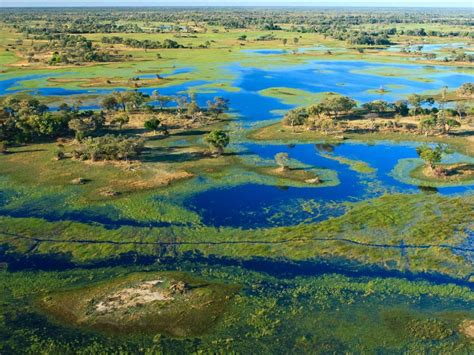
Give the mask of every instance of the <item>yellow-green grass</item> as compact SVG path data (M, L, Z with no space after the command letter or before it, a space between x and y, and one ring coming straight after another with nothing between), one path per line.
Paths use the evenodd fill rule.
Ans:
M427 142L444 143L448 144L458 151L467 155L474 156L474 145L470 139L465 137L452 135L448 136L427 136L418 134L387 132L363 133L344 133L344 138L360 141L378 141L382 140L395 141L406 141ZM327 135L317 131L299 129L295 131L290 127L285 126L280 122L258 128L249 132L248 138L259 141L277 141L289 143L316 142L324 141L327 142L342 142L341 137L333 135Z
M411 171L409 175L413 178L434 186L445 186L461 184L474 183L474 165L467 163L458 163L454 164L440 164L438 167L446 170L446 176L437 176L433 170L425 165L421 165Z
M346 205L347 212L339 217L330 218L322 222L288 227L248 230L226 227L216 228L208 226L175 226L156 228L123 226L112 230L96 225L68 221L50 222L35 218L24 218L2 217L0 235L3 241L19 252L34 249L36 253L60 253L78 262L85 262L104 259L132 251L144 255L156 255L160 246L182 252L197 251L206 255L215 255L243 259L258 257L294 260L338 259L368 266L375 265L384 269L417 272L430 272L465 278L472 272L472 263L449 246L462 246L468 237L474 212L472 196L450 197L428 194L409 195L385 195L379 198Z
M39 299L39 306L46 312L59 321L69 325L74 325L109 332L122 334L139 333L155 334L159 333L179 337L185 337L201 335L209 331L216 323L229 304L234 293L238 290L238 286L214 283L201 279L196 279L185 273L169 272L156 272L152 273L135 273L83 288L74 289L53 293ZM185 286L184 293L172 291L172 287L180 284ZM100 310L101 305L108 307L106 312ZM120 302L129 302L127 307L122 306ZM149 283L157 283L150 287Z
M376 170L367 163L363 161L354 160L347 158L334 155L330 154L322 154L320 155L329 159L335 160L342 164L348 165L351 170L361 173L368 174L372 174L376 172Z

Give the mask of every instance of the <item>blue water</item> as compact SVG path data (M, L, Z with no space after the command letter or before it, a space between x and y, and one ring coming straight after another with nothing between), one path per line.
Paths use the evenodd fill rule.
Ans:
M283 54L287 53L287 50L281 49L245 49L241 50L241 52L249 54L268 55L276 55Z
M301 223L318 221L342 214L345 210L340 206L334 206L334 202L358 201L379 196L386 192L415 193L421 192L418 187L400 182L390 175L399 159L417 158L414 143L393 144L382 141L376 145L351 142L338 145L328 145L300 144L295 146L281 145L268 145L248 144L244 146L248 151L265 159L272 159L278 152L286 152L292 158L314 167L337 170L340 185L329 187L280 187L255 184L246 184L232 187L212 189L192 196L186 202L186 206L198 212L205 224L247 228L268 227L278 225L293 225ZM322 156L321 153L363 161L378 170L373 174L363 174L350 170L348 166ZM442 194L460 194L474 191L472 186L438 188L437 191ZM304 201L314 201L322 206L315 214L304 209ZM456 160L463 160L465 156L459 155Z
M160 74L159 72L155 73L139 75L137 77L141 79L152 79L156 78L156 75L159 74L161 78L166 78L171 77L175 75L190 73L194 71L196 69L189 67L184 67L182 68L178 68L174 69L171 73L165 74Z
M287 152L292 158L314 167L336 170L341 184L331 187L308 187L302 188L248 184L225 188L215 188L190 196L185 202L185 206L197 211L205 224L249 228L296 224L311 221L321 220L344 213L344 209L338 203L348 201L356 201L378 196L386 192L399 192L418 193L421 189L396 180L390 173L400 159L417 158L415 145L410 143L392 144L382 142L375 145L356 143L346 143L334 146L324 146L333 155L364 161L377 170L375 174L361 174L350 170L348 166L322 156L321 146L302 144L296 146L247 144L243 147L247 152L265 159L272 159L276 153ZM236 63L222 68L235 76L232 85L240 90L232 93L221 89L200 92L199 87L213 82L202 80L196 80L166 87L142 88L138 90L151 95L156 88L162 95L184 94L191 88L196 88L198 103L203 107L213 96L222 96L230 100L231 109L246 128L254 123L281 117L282 112L295 106L286 104L277 99L261 95L259 91L274 87L285 87L303 90L313 93L332 92L350 96L362 103L377 99L396 100L414 92L419 93L429 90L437 90L444 86L455 88L466 82L474 81L473 75L455 71L452 67L432 66L426 71L427 66L407 64L381 64L358 61L310 61L305 64L291 66L262 68L247 67ZM114 91L110 89L84 89L72 90L54 87L43 87L32 90L37 94L58 96L95 93L104 94ZM22 91L20 82L49 76L29 76L0 81L0 95ZM449 194L472 192L473 186L437 188L438 193ZM394 72L398 69L409 75L405 77L385 76L375 73ZM282 50L255 50L255 54L268 55L280 53ZM385 94L378 94L369 91L390 85L391 91ZM182 74L195 70L191 68L178 68L168 75ZM320 206L313 210L301 207L306 203ZM420 82L409 78L430 78L432 82Z
M230 99L233 107L239 112L242 107L243 101L249 100L249 94L254 95L253 101L262 99L258 91L274 87L286 87L304 90L314 93L325 92L335 92L353 97L362 102L383 98L387 100L393 100L402 98L406 95L415 92L419 93L428 90L437 90L444 86L455 88L466 82L474 81L474 75L454 71L452 67L431 66L429 73L419 73L426 67L421 65L401 64L379 64L360 61L311 61L306 64L262 69L242 66L237 63L223 68L235 76L232 86L239 88L242 92L229 92L217 89L215 90L218 94ZM111 93L113 89L66 89L59 87L41 87L33 90L36 94L48 96L58 96L88 94L93 93L102 94ZM12 79L0 80L0 95L6 95L16 92L32 90L27 88L22 89L20 84L24 81L49 77L53 75L31 75ZM143 88L138 90L147 93L151 93L156 89L168 95L185 92L194 87L205 84L213 84L208 81L190 81L182 84L165 87ZM407 78L363 73L359 71L369 71L376 68L383 72L385 68L389 71L399 68L409 72L415 78L419 76L433 80L432 82L421 82ZM394 84L402 86L386 94L370 94L365 91L376 89L390 84ZM190 72L193 68L177 68L171 75ZM215 93L204 93L203 103Z
M387 48L388 51L399 52L403 48L407 48L411 51L418 51L418 46L422 46L421 53L439 53L442 49L464 50L466 47L466 43L454 43L432 44L425 44L419 43L421 44L415 44L408 46L398 45L394 45ZM465 52L470 53L470 50Z

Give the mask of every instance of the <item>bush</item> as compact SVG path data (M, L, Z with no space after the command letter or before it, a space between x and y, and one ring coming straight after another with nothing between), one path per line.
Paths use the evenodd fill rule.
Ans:
M100 160L128 160L137 158L142 152L144 145L143 139L135 138L130 138L119 135L117 136L109 134L101 137L89 137L83 140L81 147L73 152L73 156L77 159L85 160L89 159L93 161Z
M230 139L227 133L221 130L214 130L210 132L206 138L206 142L213 148L214 148L218 155L222 154L225 147L229 144L230 140Z

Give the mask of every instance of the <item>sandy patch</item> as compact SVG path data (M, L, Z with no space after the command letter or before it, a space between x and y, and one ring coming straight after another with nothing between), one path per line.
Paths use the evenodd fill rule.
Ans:
M158 280L145 281L134 287L123 289L109 296L104 300L95 304L95 310L100 313L107 313L111 312L157 301L163 301L172 300L173 298L168 290L159 287L159 285L163 283L163 280L157 279Z
M473 342L474 340L474 320L467 320L463 321L460 327L460 332L464 334L467 338L470 338Z

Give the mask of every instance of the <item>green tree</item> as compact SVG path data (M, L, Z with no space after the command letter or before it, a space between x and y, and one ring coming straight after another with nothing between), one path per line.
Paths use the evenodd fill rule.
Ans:
M386 102L382 100L376 100L371 102L363 104L363 108L370 112L374 112L380 114L384 113L385 112L389 109L389 104Z
M421 159L425 161L425 165L426 163L433 171L440 162L441 162L443 155L448 152L447 147L440 144L433 148L425 144L424 144L416 148L417 153Z
M126 113L122 113L113 117L113 118L111 121L112 124L117 125L118 125L119 129L122 129L123 125L128 124L130 119L128 115Z
M333 114L335 119L337 119L340 112L347 113L357 106L356 102L352 99L346 96L332 95L326 97L322 102L324 106L329 114Z
M89 119L86 119L76 118L71 120L70 120L68 124L69 129L73 130L75 133L75 139L80 142L86 135L88 133L95 130L96 126L93 120Z
M223 152L225 147L229 144L230 140L230 138L226 132L222 130L212 130L207 136L205 140L210 146L217 154L219 157Z
M451 118L446 120L446 127L447 127L446 131L449 133L452 128L459 127L461 126L460 122L454 119Z
M154 134L156 134L156 131L160 129L161 125L161 121L157 118L156 117L152 117L152 118L144 122L144 128L150 131L153 131Z
M406 116L409 114L409 110L408 103L406 100L398 100L392 104L392 106L395 111L395 113L401 116Z
M422 107L423 104L432 105L436 102L435 101L432 97L425 97L417 94L413 94L408 97L408 103L413 107L412 114L415 115L421 114L423 112Z
M458 95L466 97L469 97L474 95L474 83L469 83L469 82L461 85L459 89L457 91Z
M118 101L117 102L117 97L113 95L108 95L101 101L101 105L104 110L109 111L117 111L120 107L120 105Z
M325 112L326 112L326 108L323 103L318 103L318 104L310 106L307 111L310 116L316 116L321 119L321 115Z
M297 108L287 112L283 120L284 124L291 126L293 131L295 130L295 126L300 126L306 124L308 118L308 114L306 109L304 108Z

